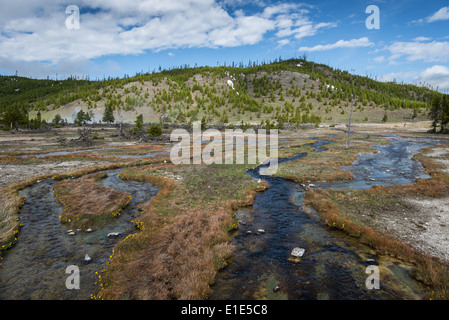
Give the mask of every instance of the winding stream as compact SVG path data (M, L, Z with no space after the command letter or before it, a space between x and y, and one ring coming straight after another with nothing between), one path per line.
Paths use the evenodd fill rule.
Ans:
M8 251L2 261L3 265L0 269L0 299L13 300L17 299L50 300L63 299L67 300L90 299L90 295L96 291L95 281L99 278L94 274L104 269L115 245L130 233L136 232L135 226L131 223L132 219L138 216L137 205L148 202L158 193L159 189L147 183L120 180L117 175L121 170L106 171L108 177L98 183L131 194L132 198L130 204L119 217L103 227L89 233L79 231L73 236L68 235L68 228L59 222L59 216L63 211L62 205L53 197L52 188L55 181L51 179L44 180L37 183L21 192L27 199L20 213L23 226L19 235L19 240L13 248ZM66 274L66 268L71 265L76 265L80 271L80 289L68 290L65 285L66 281L70 274ZM119 233L116 237L107 236L111 233ZM91 261L85 261L86 254L90 257Z
M258 194L252 207L240 209L236 215L241 225L232 238L236 249L228 266L219 273L209 300L251 299L355 299L420 299L424 289L410 277L411 267L390 258L377 255L375 251L338 231L333 231L323 226L317 213L303 205L305 190L300 184L279 177L265 176L260 173L264 165L246 172L254 178L264 180L270 185L267 190ZM58 218L62 211L62 206L53 196L52 187L55 182L52 178L41 181L22 191L27 198L20 212L23 225L18 243L6 253L0 272L0 299L88 299L96 289L96 272L104 269L114 246L128 234L135 232L134 226L130 221L138 215L137 205L148 201L157 194L158 188L146 183L118 179L119 170L109 170L107 178L98 183L131 194L133 200L117 219L105 226L90 233L79 231L74 237L67 234L67 227L61 224ZM343 168L354 172L354 181L316 184L320 188L351 189L362 189L369 188L376 184L391 185L414 183L416 178L427 179L420 164L412 160L413 155L422 148L438 144L438 142L424 139L409 139L391 136L391 145L374 146L380 153L359 156L353 165ZM65 284L67 277L66 268L71 265L79 266L81 278L80 290L67 290ZM379 266L381 290L368 290L365 285L367 277L366 268L371 265ZM296 247L305 248L305 254L299 263L289 262L290 252ZM324 145L332 143L323 139L311 144L315 152L326 152ZM292 157L279 160L279 164L308 156L305 154L298 154ZM111 233L119 233L119 237L107 237ZM91 261L85 261L86 254L91 257Z
M411 267L389 258L377 255L375 251L338 231L332 231L320 222L320 216L313 210L303 206L305 189L298 184L280 177L265 176L260 175L261 166L246 172L252 177L266 181L270 188L258 194L252 207L239 210L237 216L240 226L234 237L232 242L236 249L228 266L219 273L210 299L259 299L324 300L409 299L421 299L424 289L410 277ZM357 189L366 189L375 184L392 185L414 183L416 178L428 178L423 172L422 165L412 160L413 155L422 148L436 145L439 141L421 140L417 143L408 139L391 136L391 145L374 146L380 153L359 156L357 161L346 169L354 172L355 180L346 182L316 184L320 188ZM365 283L369 275L365 272L370 265L378 266L380 273L380 290L368 290ZM298 264L289 261L290 254L295 247L305 248L305 254ZM311 145L316 152L325 152L323 146L332 142L320 140ZM293 157L279 160L279 164L307 156L300 154Z

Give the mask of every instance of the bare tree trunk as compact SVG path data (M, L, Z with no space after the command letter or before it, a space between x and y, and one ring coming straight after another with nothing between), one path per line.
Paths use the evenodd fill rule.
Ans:
M92 142L89 136L92 134L92 130L87 128L83 126L83 129L78 129L78 133L80 136L78 139L84 142L88 146L90 146Z
M351 103L351 109L349 121L348 126L347 124L348 130L347 144L346 146L347 150L350 146L350 141L351 127L352 119L353 107L353 103Z

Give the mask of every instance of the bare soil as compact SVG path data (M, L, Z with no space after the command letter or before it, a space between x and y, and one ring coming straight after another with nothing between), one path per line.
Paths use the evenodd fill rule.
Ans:
M378 223L387 230L395 234L402 240L415 248L432 256L436 256L449 262L449 197L437 198L414 198L408 197L403 199L406 205L407 209L402 209L401 212L393 211L380 213ZM442 171L449 174L449 161L443 158L449 156L449 148L434 148L427 156L443 165Z
M98 165L107 164L97 161L86 161L62 161L54 163L12 164L2 164L0 172L0 189L4 188L14 183L34 177L57 174L62 174L84 168L97 166Z

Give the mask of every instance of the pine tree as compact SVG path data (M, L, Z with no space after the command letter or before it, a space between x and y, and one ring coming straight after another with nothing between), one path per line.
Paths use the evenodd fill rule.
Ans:
M85 112L82 110L80 110L77 114L74 123L79 126L85 125L87 122L91 121L91 116L90 114Z
M158 125L154 124L153 124L148 131L149 136L153 137L157 137L162 135L162 130Z
M431 105L431 109L429 113L429 117L433 120L432 124L432 128L431 132L437 133L437 127L441 119L441 114L442 112L440 96L436 95L432 100Z
M446 126L449 122L449 96L447 95L445 95L442 100L441 107L441 128L440 132L443 133L448 133L449 131L446 127Z
M109 124L115 122L114 113L113 115L113 110L112 106L106 106L105 111L103 116L102 121Z

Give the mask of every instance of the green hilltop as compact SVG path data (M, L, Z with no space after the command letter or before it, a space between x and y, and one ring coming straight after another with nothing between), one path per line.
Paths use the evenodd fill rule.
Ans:
M377 81L368 77L352 75L346 71L337 70L325 65L302 59L279 60L267 63L250 62L246 65L233 63L229 66L207 67L192 67L186 66L120 78L110 78L96 81L71 78L64 80L39 80L13 76L0 76L0 123L5 131L15 127L32 127L35 119L49 123L54 122L73 123L80 111L89 115L87 123L111 122L134 123L138 116L142 114L144 123L159 123L179 125L200 121L209 124L237 125L241 124L284 127L291 126L347 123L352 109L352 122L357 123L402 122L428 119L434 99L445 100L446 96L430 88L401 83Z

